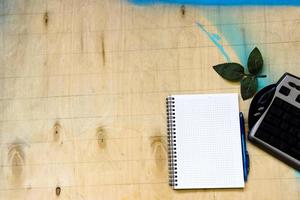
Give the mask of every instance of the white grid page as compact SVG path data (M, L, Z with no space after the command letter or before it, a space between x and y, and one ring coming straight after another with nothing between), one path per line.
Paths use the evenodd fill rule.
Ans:
M176 134L178 178L178 186L174 189L201 188L221 188L244 187L242 158L241 141L239 123L239 117L238 94L209 94L207 95L175 95L175 100Z

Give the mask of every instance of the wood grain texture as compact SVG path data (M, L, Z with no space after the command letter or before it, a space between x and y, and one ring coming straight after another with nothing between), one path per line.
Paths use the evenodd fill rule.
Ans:
M165 97L172 93L194 93L239 92L239 85L224 81L212 70L211 66L225 61L217 48L196 25L196 20L204 23L210 31L217 32L214 26L206 17L217 18L219 12L231 12L245 24L247 36L255 36L256 44L244 44L250 46L258 45L265 56L266 72L271 80L275 81L286 71L299 75L300 33L300 7L274 7L229 8L156 5L150 7L134 6L123 0L0 0L0 199L117 199L121 200L144 199L169 199L248 200L252 199L263 200L293 200L300 199L300 185L294 170L249 143L249 149L252 160L249 180L244 190L196 190L174 191L168 185L166 128L165 115ZM232 45L224 39L223 44L233 61L240 61L233 50ZM246 114L249 107L250 101L240 101L240 109ZM232 23L223 25L237 28L240 24Z

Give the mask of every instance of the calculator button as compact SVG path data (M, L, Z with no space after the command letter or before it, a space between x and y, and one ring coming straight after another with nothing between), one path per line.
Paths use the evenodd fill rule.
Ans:
M265 142L268 142L270 138L270 134L260 129L258 130L257 131L255 135L255 136Z
M288 129L289 128L289 124L285 122L282 122L280 126L281 129L284 130Z
M296 127L299 127L300 123L300 119L294 118L295 119L291 119L290 122L290 123Z
M283 110L277 107L273 106L272 106L269 111L271 114L277 117L281 117L283 113Z
M297 102L300 103L300 94L299 94L296 99Z
M295 127L291 127L289 131L291 134L297 136L300 140L300 129Z
M272 104L273 104L277 107L281 107L284 103L284 101L279 98L275 98Z
M297 87L295 86L297 85L293 82L288 82L289 85L293 88Z
M288 96L291 90L288 88L284 86L281 86L280 90L279 91L280 93L286 96Z

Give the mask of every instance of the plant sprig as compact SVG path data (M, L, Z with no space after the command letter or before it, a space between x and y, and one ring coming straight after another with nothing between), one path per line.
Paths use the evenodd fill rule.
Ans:
M253 97L256 92L257 88L257 78L264 78L267 76L258 74L262 71L263 65L263 59L261 54L258 48L256 47L255 47L250 54L248 58L247 66L248 70L249 73L246 73L244 68L241 64L237 63L225 63L214 66L213 67L216 72L222 77L227 80L234 82L240 81L241 87L241 95L243 99L244 100L248 99L252 97Z

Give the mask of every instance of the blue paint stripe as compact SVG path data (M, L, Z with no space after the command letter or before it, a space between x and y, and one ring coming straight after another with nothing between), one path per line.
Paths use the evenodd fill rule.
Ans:
M200 28L210 39L212 41L222 54L226 60L227 62L231 62L231 61L228 55L223 47L218 41L217 39L221 40L220 36L216 35L217 34L212 34L207 31L203 25L197 22L197 24Z
M244 6L251 5L261 5L282 6L300 6L300 0L127 0L130 2L141 5L148 5L161 3L170 4L176 4L197 5L212 5L237 6L246 5Z

